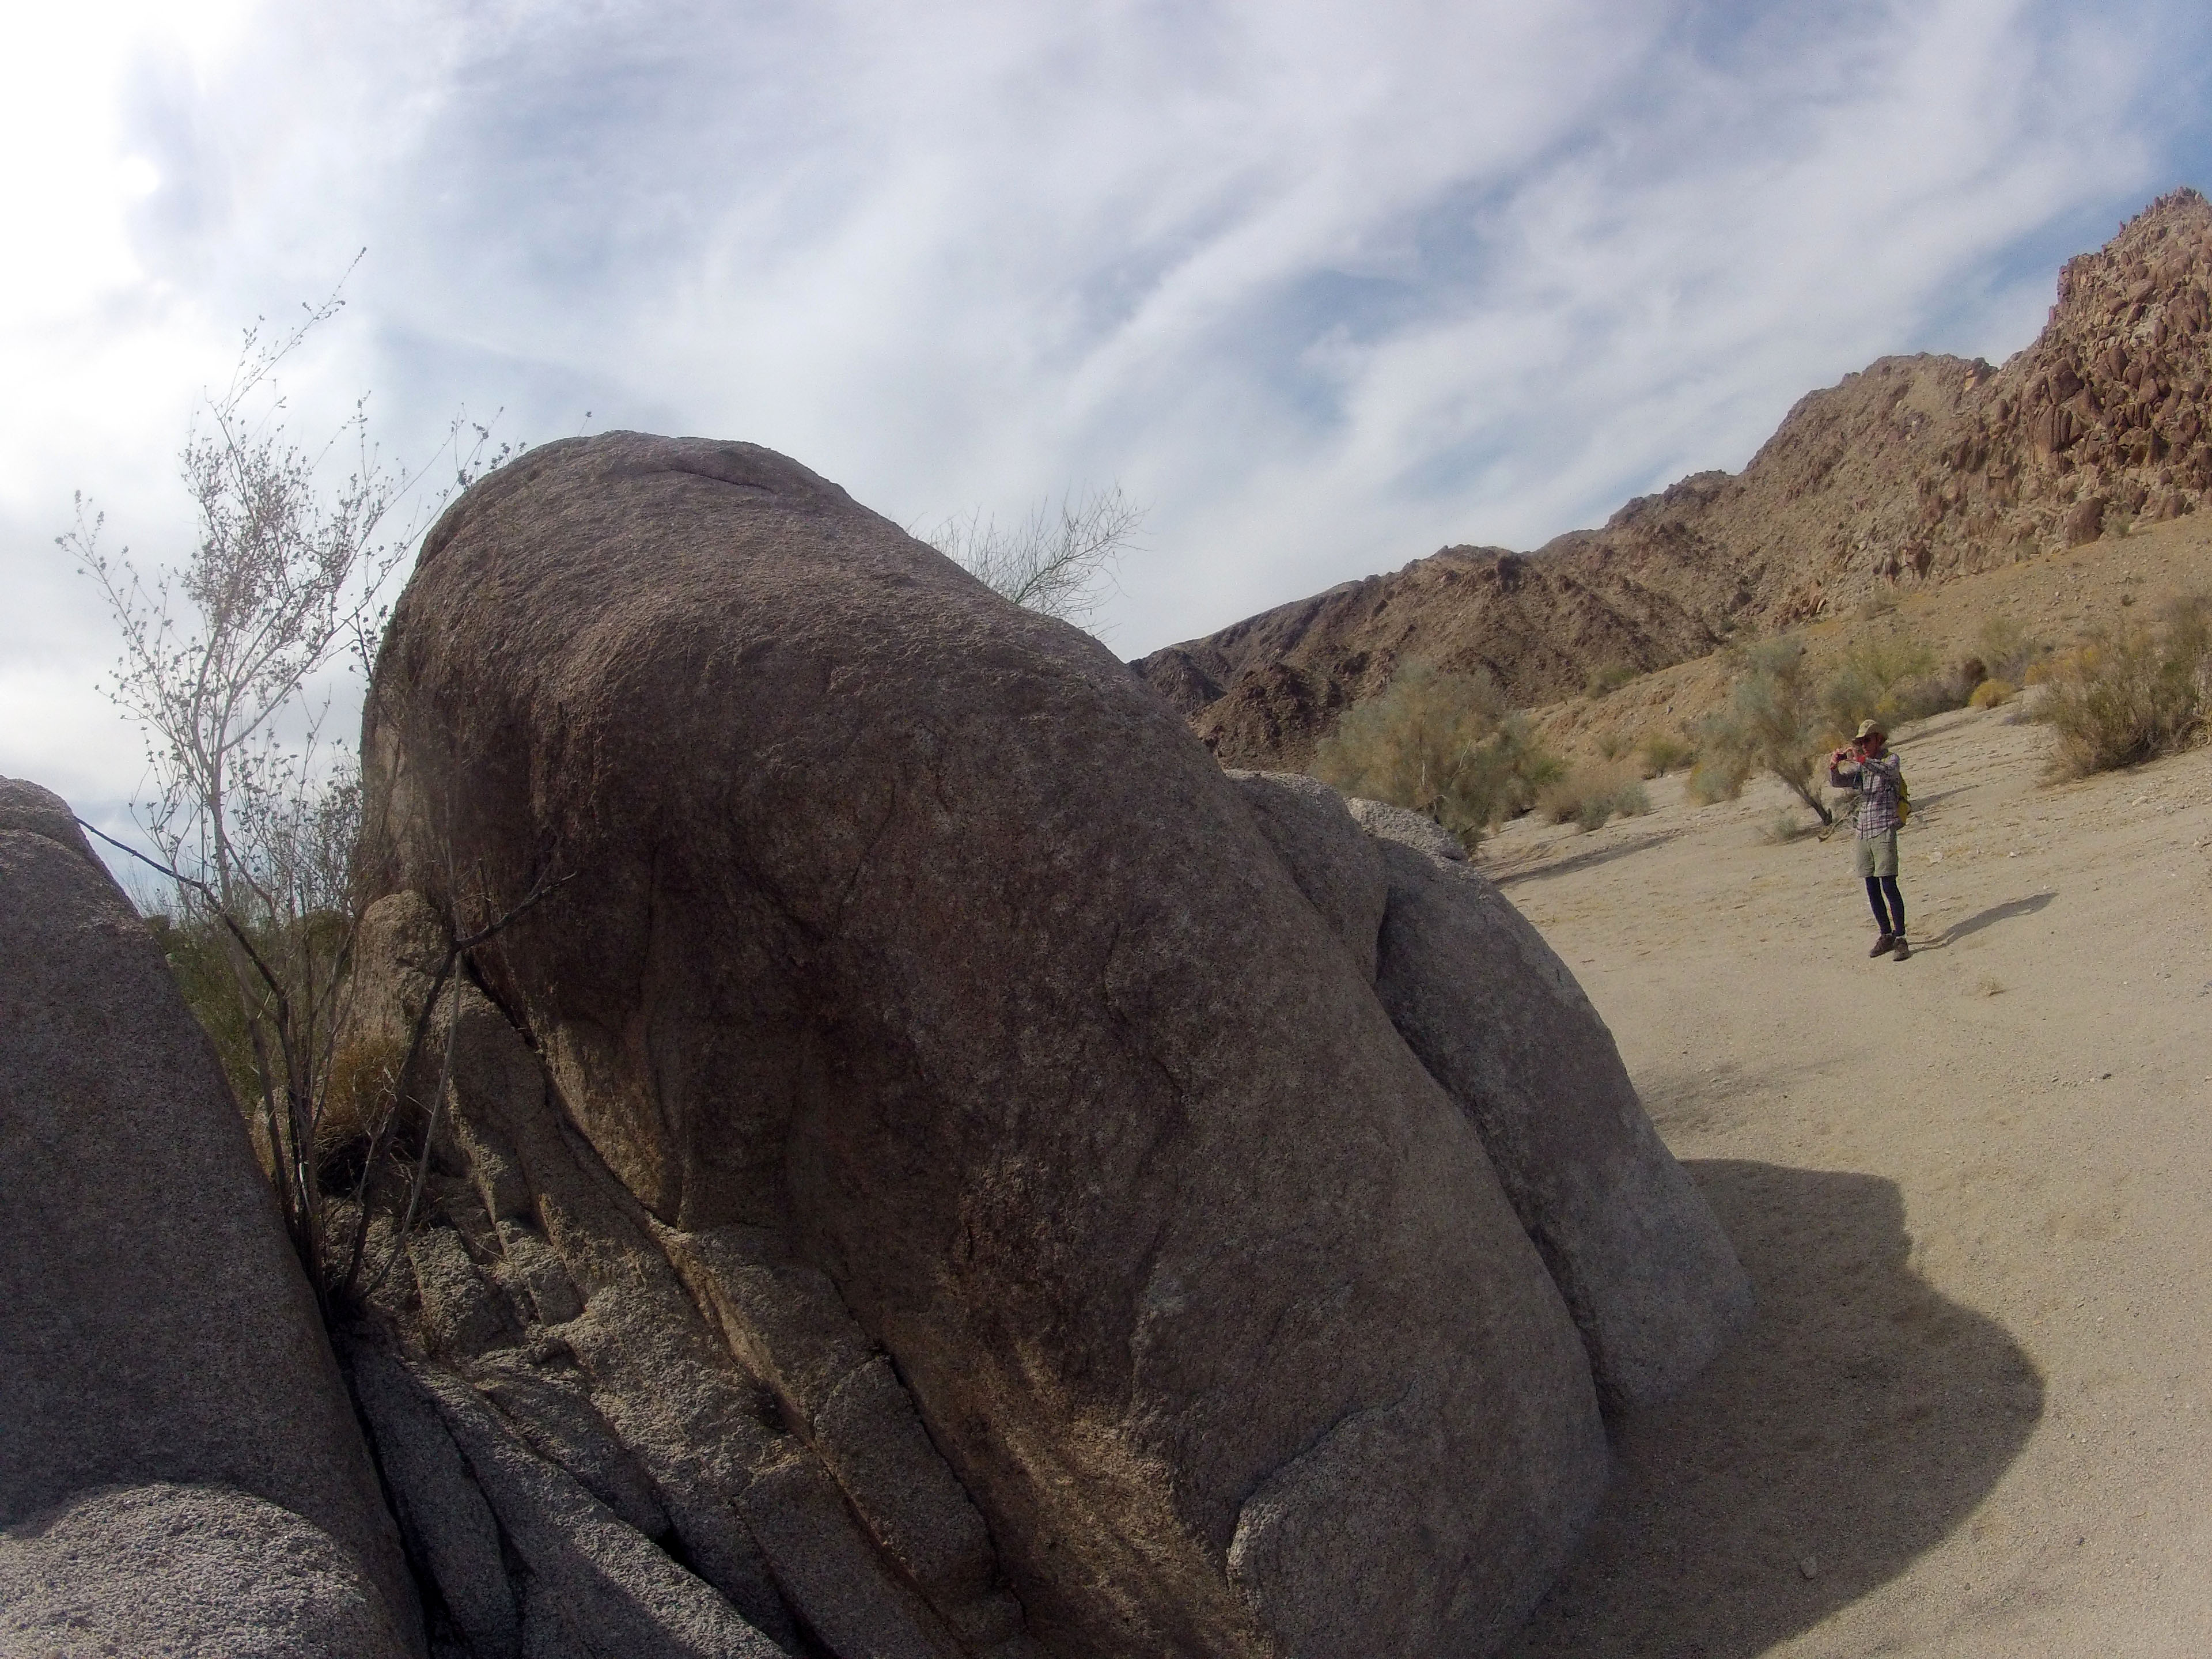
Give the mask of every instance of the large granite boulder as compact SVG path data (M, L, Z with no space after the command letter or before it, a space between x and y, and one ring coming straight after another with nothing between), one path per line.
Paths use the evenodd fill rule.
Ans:
M552 878L567 882L472 958L469 992L492 1109L453 1154L454 1221L411 1242L410 1319L483 1398L511 1370L515 1437L553 1441L529 1401L570 1383L623 1445L734 1510L785 1604L866 1584L833 1567L843 1526L939 1619L912 1638L968 1653L1032 1639L1054 1656L1480 1654L1516 1623L1563 1560L1602 1486L1606 1449L1577 1328L1468 1120L1392 1027L1366 970L1275 856L1243 798L1163 702L1075 629L1019 611L804 468L757 447L617 434L537 450L471 490L435 528L395 616L365 729L373 884L465 933ZM678 1333L679 1397L741 1445L714 1468L678 1466L694 1437L648 1388L663 1269L715 1326L719 1355ZM500 1443L426 1370L417 1374L466 1462ZM1026 1638L946 1611L999 1580L1018 1598ZM756 1619L735 1545L720 1594ZM763 1390L751 1439L739 1431L748 1378Z
M0 1601L9 1605L6 1651L241 1652L399 1656L418 1644L412 1589L316 1309L210 1042L188 1011L152 937L55 795L20 781L0 780ZM97 1562L98 1584L72 1582Z
M1371 959L1376 994L1405 1041L1468 1117L1582 1331L1601 1396L1612 1407L1661 1402L1680 1391L1749 1316L1750 1282L1711 1210L1658 1138L1606 1027L1569 969L1495 885L1469 863L1459 842L1429 817L1380 802L1342 799L1313 779L1291 775L1239 773L1237 777L1279 857L1355 952Z
M352 1553L298 1513L233 1487L157 1482L81 1492L52 1510L0 1528L0 1656L25 1659L349 1659L400 1652L386 1607Z

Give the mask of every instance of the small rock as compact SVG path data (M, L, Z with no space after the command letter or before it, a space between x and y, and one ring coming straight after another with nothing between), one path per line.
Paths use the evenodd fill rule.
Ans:
M1808 1581L1813 1579L1817 1576L1819 1570L1819 1563L1816 1557L1809 1555L1799 1560L1798 1567L1802 1577Z

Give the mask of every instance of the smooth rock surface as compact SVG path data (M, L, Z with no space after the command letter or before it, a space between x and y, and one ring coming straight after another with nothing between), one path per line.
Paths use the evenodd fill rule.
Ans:
M1510 1628L1558 1568L1602 1485L1606 1449L1582 1342L1468 1122L1392 1029L1361 969L1283 868L1241 795L1160 701L1085 635L1013 608L795 463L749 446L614 434L538 449L471 490L440 523L396 614L366 735L372 879L471 928L550 877L573 879L478 955L475 970L544 1060L560 1111L665 1234L753 1229L829 1281L866 1338L888 1351L934 1446L983 1517L1034 1636L1054 1655L1480 1653ZM587 1307L563 1332L595 1326L603 1292L563 1247Z
M264 1500L326 1535L375 1597L386 1645L358 1651L398 1653L415 1626L412 1589L306 1279L289 1244L212 1047L188 1010L146 926L77 831L65 803L34 785L0 780L0 1526L55 1509L97 1487L224 1486ZM250 1582L208 1579L209 1619L221 1621L224 1595L258 1607ZM136 1513L160 1518L160 1505L101 1510L106 1537Z
M1454 846L1446 855L1423 829L1370 811L1365 818L1389 872L1389 898L1380 945L1376 992L1414 1053L1467 1114L1581 1328L1601 1394L1611 1406L1658 1402L1680 1391L1750 1316L1751 1285L1717 1218L1653 1129L1606 1026L1565 965L1525 918Z
M1241 789L1265 838L1302 892L1352 954L1370 984L1375 977L1377 940L1388 902L1390 884L1381 858L1335 790L1318 779L1296 774L1231 771L1226 774Z

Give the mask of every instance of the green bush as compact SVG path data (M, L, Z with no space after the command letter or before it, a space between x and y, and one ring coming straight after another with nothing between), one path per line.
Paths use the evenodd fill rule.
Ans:
M1751 646L1736 658L1738 670L1727 705L1706 721L1700 746L1700 763L1692 780L1692 793L1703 801L1733 797L1753 774L1764 770L1776 777L1826 825L1835 817L1826 799L1822 764L1832 732L1822 690L1814 686L1802 641L1784 636Z
M1878 710L1880 717L1893 724L1917 720L1968 706L1976 688L1987 678L1979 659L1970 659L1941 672L1919 676L1893 687Z
M1691 799L1701 806L1738 799L1750 777L1751 769L1745 757L1739 751L1716 749L1699 755L1686 781L1686 791Z
M1927 684L1936 667L1932 652L1905 635L1867 633L1852 641L1821 689L1819 700L1833 732L1848 733L1869 717L1889 722L1918 717L1908 709L1929 700L1931 689ZM1951 708L1963 705L1966 694L1962 692ZM1906 700L1917 693L1915 703Z
M1442 673L1420 662L1401 665L1381 694L1347 710L1315 752L1313 773L1346 793L1402 805L1434 817L1472 850L1490 825L1529 806L1539 790L1562 776L1564 765L1534 739L1524 718L1510 709L1488 676Z
M1540 790L1536 807L1552 823L1576 823L1584 831L1597 829L1613 817L1638 817L1652 810L1647 792L1631 769L1617 764L1575 771Z
M1592 700L1601 699L1638 677L1639 671L1629 664L1616 662L1603 666L1590 676L1586 684L1586 695Z
M2051 674L2034 717L2052 726L2057 736L2057 766L2061 774L2077 776L2138 763L2178 750L2203 738L2212 714L2212 596L2198 594L2172 603L2155 629L2131 623L2094 635Z
M2016 687L2028 683L2030 672L2048 653L2049 647L2014 617L1995 614L1984 621L1977 640L1978 653L1988 677Z
M1664 775L1681 769L1695 758L1695 750L1688 741L1656 731L1646 733L1639 746L1641 775L1646 779Z

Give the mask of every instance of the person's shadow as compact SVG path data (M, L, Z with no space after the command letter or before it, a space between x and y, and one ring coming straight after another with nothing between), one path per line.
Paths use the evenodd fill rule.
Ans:
M1942 948L1972 934L2006 921L2041 912L2057 895L2051 890L1993 907L1949 926L1923 948Z
M1760 1302L1753 1322L1680 1401L1616 1422L1614 1479L1581 1553L1504 1654L1516 1659L1650 1654L1656 1659L1750 1659L1895 1576L1964 1520L2021 1449L2044 1409L2042 1378L2002 1327L1937 1294L1910 1268L1902 1199L1894 1183L1869 1176L1802 1170L1742 1161L1686 1162L1752 1273Z

